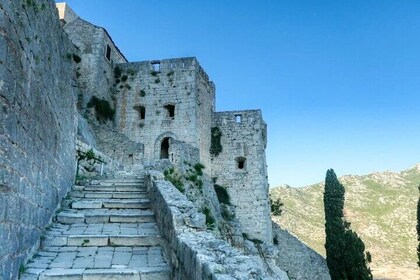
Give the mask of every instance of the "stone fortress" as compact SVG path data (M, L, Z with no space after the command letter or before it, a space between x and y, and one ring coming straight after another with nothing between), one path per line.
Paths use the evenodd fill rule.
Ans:
M161 236L166 261L171 268L170 277L174 279L289 279L276 264L278 253L273 243L276 239L271 222L265 152L267 140L267 127L260 110L217 112L215 106L215 85L194 57L132 62L128 62L105 29L83 20L65 3L54 3L49 0L0 0L0 6L0 178L0 275L5 279L17 279L20 274L26 279L99 279L104 276L87 270L56 271L52 264L48 267L24 266L32 256L49 255L42 251L33 255L38 248L56 248L63 245L49 229L48 224L54 221L53 229L61 228L72 218L80 218L80 212L66 216L59 213L72 195L79 199L90 186L123 183L143 182L143 175ZM86 188L73 186L75 176ZM169 279L157 274L147 274L154 279ZM139 277L120 279L150 279L140 273ZM132 273L111 270L110 273ZM110 181L100 181L104 178L115 178ZM85 246L89 239L85 239L80 246ZM77 209L66 209L67 213Z
M246 234L270 244L272 244L271 223L268 194L268 181L265 158L266 138L266 125L259 110L215 112L215 86L199 64L196 58L182 58L136 62L128 62L113 42L107 31L80 18L65 4L59 4L58 7L65 31L78 50L78 54L81 58L79 74L83 97L82 107L94 96L115 104L115 129L132 141L143 144L144 148L125 155L133 158L133 164L145 165L161 159L166 159L175 164L191 150L197 149L197 160L205 166L204 172L212 178L217 178L216 183L225 186L237 209L236 213ZM211 155L211 128L217 128L221 133L221 152L216 155ZM113 151L103 150L107 155Z

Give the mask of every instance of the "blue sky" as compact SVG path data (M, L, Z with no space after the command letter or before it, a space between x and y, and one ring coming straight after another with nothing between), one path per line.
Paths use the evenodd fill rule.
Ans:
M243 1L209 0L159 1L127 0L122 1L100 0L68 0L68 4L84 19L106 28L129 61L135 61L190 56L195 56L216 85L217 111L260 108L268 125L267 161L269 168L269 179L272 187L284 183L297 187L322 181L328 168L334 168L338 175L367 173L386 170L400 171L420 162L420 0L395 1L379 0L284 1L278 0Z

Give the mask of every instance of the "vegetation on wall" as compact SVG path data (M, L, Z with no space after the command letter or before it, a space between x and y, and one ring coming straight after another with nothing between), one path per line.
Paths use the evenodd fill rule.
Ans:
M280 198L273 200L270 195L269 202L270 200L270 206L272 215L276 216L280 216L281 215L283 210L282 208L284 204L281 202Z
M199 163L197 163L193 165L189 163L184 163L188 166L190 166L190 168L188 168L185 175L184 176L185 180L192 182L200 191L201 192L202 191L203 181L201 177L203 175L203 171L202 171L205 167L203 164Z
M202 193L203 181L201 177L203 174L203 169L206 167L200 163L197 163L193 165L187 162L184 162L185 165L189 166L185 173L181 173L173 168L170 168L164 171L165 179L170 182L179 190L184 193L185 189L184 185L188 183L188 182L194 186Z
M117 65L114 69L114 78L118 79L119 78L120 78L122 73L122 69L118 66Z
M211 141L210 154L213 156L218 156L222 151L221 138L222 134L218 126L211 128Z
M230 197L225 187L221 186L217 184L214 184L214 188L218 199L220 203L225 203L223 204L231 205L230 198Z
M165 180L170 182L182 193L186 192L185 191L184 182L183 184L182 176L174 168L170 168L164 171L164 178Z
M115 115L115 110L111 108L110 104L107 100L103 99L99 99L95 96L92 96L92 97L88 103L87 102L87 107L90 108L95 108L95 112L97 120L100 122L105 122L108 120L113 120Z
M367 264L371 259L370 252L364 253L365 247L363 241L350 228L350 223L345 220L343 211L345 191L344 187L338 180L336 175L332 169L327 171L325 182L324 202L326 242L325 244L327 265L332 279L352 279L369 280L373 279L371 272Z
M85 160L85 161L89 162L89 165L84 166L84 169L89 172L93 172L95 168L94 166L96 163L100 163L104 161L94 153L93 149L89 150L84 152L84 151L77 150L76 159L77 159L76 172L76 182L82 178L82 177L79 176L79 170L80 162Z
M208 207L204 207L202 210L202 213L205 215L206 219L206 223L207 227L211 229L214 228L216 222L214 217L213 217L209 208Z
M72 57L75 63L80 63L82 59L81 58L81 57L74 53L73 52Z

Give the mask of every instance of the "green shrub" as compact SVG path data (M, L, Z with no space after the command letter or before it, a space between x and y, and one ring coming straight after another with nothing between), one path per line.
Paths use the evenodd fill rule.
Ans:
M88 108L95 108L96 116L97 120L101 122L104 122L108 120L113 120L115 115L115 110L112 109L109 102L107 100L103 99L99 99L95 96L93 96L90 100L87 105Z
M274 216L279 216L281 215L283 210L282 208L284 204L283 204L279 198L275 200L272 200L270 196L270 200L271 212Z
M80 63L82 59L81 58L81 57L74 53L73 52L72 56L75 63Z
M114 69L114 76L115 78L119 78L120 77L122 73L122 69L118 66L117 65Z
M215 224L215 220L211 213L210 209L208 207L204 207L203 212L203 213L206 217L206 223L207 227L212 228L214 228Z
M165 180L170 182L182 193L186 192L185 191L184 185L182 181L182 176L173 168L171 168L164 171L164 178Z
M221 138L222 134L219 128L217 127L212 127L211 130L211 141L210 154L213 156L218 156L222 151Z
M227 191L224 187L217 184L214 184L214 188L217 196L220 203L223 203L228 205L232 204L230 202L230 197Z
M121 78L122 83L123 82L126 82L128 78L128 76L127 75L123 75Z
M196 170L197 175L202 176L203 174L202 170L206 167L204 165L200 163L196 163L194 166L195 172Z

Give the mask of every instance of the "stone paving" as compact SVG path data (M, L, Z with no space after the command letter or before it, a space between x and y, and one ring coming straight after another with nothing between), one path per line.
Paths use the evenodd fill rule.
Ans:
M28 280L45 280L49 279L80 280L119 279L123 280L140 279L166 280L170 279L170 269L161 246L162 241L146 192L141 179L114 179L103 181L97 181L85 186L75 186L72 191L63 202L63 208L55 217L55 221L47 230L41 241L41 248L28 263L21 279Z

